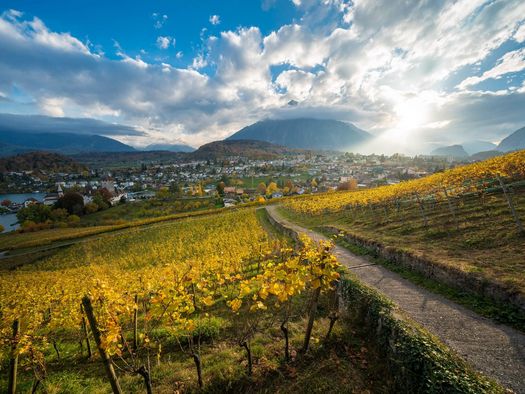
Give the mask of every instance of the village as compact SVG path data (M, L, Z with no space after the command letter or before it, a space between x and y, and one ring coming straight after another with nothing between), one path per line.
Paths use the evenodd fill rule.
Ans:
M262 198L278 198L288 195L365 188L397 183L403 180L418 178L455 165L444 157L426 156L411 157L398 154L390 155L335 154L298 155L269 160L255 160L243 157L230 157L220 160L197 160L158 164L148 164L140 163L135 167L107 169L103 168L91 169L82 173L43 173L35 174L30 171L1 174L2 193L37 193L43 196L40 201L32 197L22 202L2 201L2 213L15 213L20 209L34 203L54 206L66 191L73 191L82 195L85 205L92 203L94 195L103 191L106 201L112 206L124 201L130 202L158 197L163 194L170 193L181 199L199 197L222 197L225 207Z

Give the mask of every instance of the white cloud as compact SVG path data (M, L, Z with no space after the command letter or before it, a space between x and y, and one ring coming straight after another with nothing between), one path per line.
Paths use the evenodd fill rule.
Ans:
M525 48L509 52L499 59L496 65L491 69L486 71L479 77L475 76L467 78L461 82L458 86L460 89L464 89L468 87L479 83L488 79L497 79L506 74L525 70Z
M63 98L56 98L50 97L52 98L44 98L40 100L39 105L41 109L44 114L56 117L64 117L65 113L63 108L67 100Z
M167 49L170 45L175 46L176 41L175 40L175 39L169 36L158 36L156 40L156 45L161 49Z
M154 21L154 28L157 29L161 29L167 21L168 20L168 16L166 14L154 13L153 12L152 17Z
M525 42L525 23L523 23L516 31L515 35L514 33L514 38L518 43L522 43Z
M211 15L209 18L209 22L213 25L217 25L220 24L220 16L218 15Z

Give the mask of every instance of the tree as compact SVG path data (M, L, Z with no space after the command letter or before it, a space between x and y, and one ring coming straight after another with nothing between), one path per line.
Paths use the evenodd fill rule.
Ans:
M354 179L350 179L349 181L343 182L339 184L337 190L344 191L356 190L357 188L357 181Z
M5 207L9 207L12 203L9 199L6 199L2 201L0 205Z
M267 188L265 183L263 182L262 182L257 186L257 190L258 194L263 195L267 194L266 193L266 190Z
M310 183L312 188L316 188L318 185L318 183L314 177Z
M4 226L0 224L0 233L1 233L5 230Z
M172 184L171 182L169 189L170 193L171 193L177 197L180 197L182 194L182 190L180 186L177 182L173 182Z
M83 196L76 192L67 192L58 200L56 204L57 208L63 208L67 210L71 214L78 215L82 215L84 210L84 201Z
M66 209L62 208L58 208L51 210L50 215L51 220L55 222L65 222L68 216L68 212Z
M216 188L219 195L220 196L224 196L224 189L226 185L225 186L225 182L222 181L218 183Z
M85 205L85 210L86 214L90 214L95 212L99 210L99 206L94 202L90 202Z
M267 188L266 193L266 194L270 195L278 191L279 189L276 183L274 182L270 182Z
M104 200L104 199L101 194L98 193L93 196L93 200L92 202L97 205L98 209L99 210L103 210L108 208L110 204Z
M16 215L19 222L22 223L27 221L31 221L35 223L43 223L50 219L51 213L51 207L41 204L32 204L27 207L23 208L18 211Z

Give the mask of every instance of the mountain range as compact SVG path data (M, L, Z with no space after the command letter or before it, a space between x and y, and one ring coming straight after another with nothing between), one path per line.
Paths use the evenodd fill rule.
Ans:
M472 141L466 142L460 145L454 145L439 147L434 150L429 154L439 156L448 156L458 158L464 158L469 156L475 160L482 160L499 155L506 152L525 149L525 127L517 130L505 138L497 145L484 141Z
M319 150L351 150L372 138L370 134L362 130L351 124L335 120L303 118L297 119L271 120L264 120L243 128L226 139L228 140L255 140L264 141L289 148Z
M0 130L0 156L4 156L33 151L41 151L58 152L64 154L72 154L84 152L115 152L134 151L135 149L127 145L110 138L98 135L90 135L60 132L56 133L48 132L36 133L32 133L16 131L8 131Z
M196 150L188 145L163 143L151 144L144 148L134 148L105 135L140 135L141 132L129 126L115 125L99 121L86 119L52 118L48 117L0 114L0 156L7 156L34 151L57 152L70 155L75 154L109 152L147 152L152 151L157 152L188 153ZM207 151L213 156L218 155L220 150L224 152L232 151L234 156L238 153L235 145L228 145L227 141L252 141L252 144L245 144L248 149L254 149L256 154L260 156L262 150L268 150L270 157L281 149L296 149L342 151L358 151L361 144L371 141L374 136L350 123L327 119L297 118L298 119L263 120L243 128L229 137L220 144L210 146L206 144L197 151L200 157ZM525 149L525 126L502 140L498 146L486 141L468 141L458 145L439 147L430 154L459 157L467 157L474 154L485 157L512 150ZM268 142L270 145L253 146L253 141ZM99 132L104 135L95 134Z

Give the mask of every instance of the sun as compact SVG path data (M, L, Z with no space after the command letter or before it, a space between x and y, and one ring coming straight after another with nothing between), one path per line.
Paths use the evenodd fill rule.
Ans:
M395 107L395 111L397 122L395 128L401 132L405 132L413 130L425 124L428 120L428 106L424 100L418 97L401 101Z

